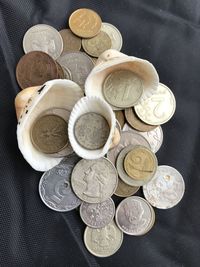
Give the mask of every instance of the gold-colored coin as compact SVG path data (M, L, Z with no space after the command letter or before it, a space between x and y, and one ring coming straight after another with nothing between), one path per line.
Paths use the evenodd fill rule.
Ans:
M117 189L116 190L114 194L120 197L128 197L133 195L139 190L140 186L131 186L127 184L124 182L119 178L118 183Z
M129 176L135 180L148 180L152 178L157 168L157 159L154 153L149 149L145 147L141 146L137 146L131 150L126 156L124 160L124 168L126 172Z
M72 13L69 19L69 26L72 32L78 36L84 38L91 38L98 34L100 31L102 23L102 21L99 15L94 11L90 9L83 8L77 10Z
M118 111L114 111L116 118L119 123L121 127L122 129L125 123L125 119L124 112L120 110Z

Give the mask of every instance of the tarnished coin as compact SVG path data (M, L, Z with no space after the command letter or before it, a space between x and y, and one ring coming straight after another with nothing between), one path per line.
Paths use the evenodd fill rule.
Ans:
M19 85L22 89L24 89L28 87L37 86L43 84L47 81L58 78L58 71L57 66L55 62L48 54L41 52L37 51L33 51L23 56L19 61L16 68L16 75L17 81Z
M60 79L64 79L65 77L64 71L60 64L57 62L56 63L58 71L58 78Z
M57 59L61 54L63 50L63 41L61 36L58 31L54 28L48 25L44 24L39 24L30 28L25 34L23 40L23 44L24 52L27 53L33 51L42 51L50 55L53 59Z
M69 19L69 26L72 32L78 36L82 37L83 38L91 38L98 34L100 31L102 23L100 16L94 11L90 9L82 8L77 10L72 13Z
M72 173L72 186L74 191L79 198L86 202L91 203L100 203L112 196L116 189L118 181L118 177L117 172L115 168L111 162L105 158L99 158L101 159L89 160L83 159L77 163Z
M95 37L88 39L82 39L82 46L86 53L94 57L98 57L105 51L111 48L111 40L107 33L100 31Z
M59 32L63 40L63 52L79 51L81 48L81 38L77 37L79 36L74 35L70 29L63 29L60 31Z
M108 103L116 107L122 108L126 108L134 106L138 101L141 97L143 92L143 87L141 78L136 74L131 71L127 70L116 70L108 75L105 79L103 85L103 93L105 98Z
M136 114L137 114L140 119L146 123L154 125L160 125L170 120L170 119L173 115L175 111L176 105L176 101L174 96L171 90L165 85L160 83L157 89L154 94L145 100L142 97L135 107Z
M161 126L158 126L154 129L150 131L146 132L139 132L135 130L126 123L125 122L123 129L123 131L130 131L135 132L143 136L149 142L152 152L156 153L160 148L163 142L163 132Z
M72 52L70 53L63 53L57 60L64 69L69 69L71 73L72 77L72 80L78 84L82 87L84 86L85 82L86 79L89 74L93 68L94 66L94 64L90 57L85 54L86 53L80 52Z
M178 204L182 198L184 194L185 188L185 184L182 175L174 168L169 166L163 165L159 166L158 167L156 173L151 181L147 183L147 184L143 186L143 192L145 197L150 204L155 207L162 209L166 209L171 208Z
M70 182L72 170L75 165L80 159L75 153L65 158L56 166L43 174L40 180L39 185L39 193L41 198L45 205L46 205L51 209L56 211L63 212L69 211L76 208L81 204L81 200L74 194L71 188L71 180Z
M121 137L120 142L117 146L112 149L108 151L107 156L108 159L115 165L117 157L122 149L127 146L130 145L140 145L144 146L148 148L150 148L150 146L146 139L142 136L136 133L135 133L128 131L123 131L125 132L121 132Z
M117 121L120 123L121 129L122 129L125 123L125 119L124 112L120 110L118 111L114 111Z
M36 149L37 149L42 152L45 153L49 154L58 152L68 145L68 133L67 129L68 125L64 119L54 114L55 115L48 115L42 116L35 121L31 129L31 140Z
M135 110L132 108L129 108L125 109L125 116L128 123L135 129L141 132L147 132L152 130L156 128L157 126L150 125L145 123L139 119L135 113Z
M101 30L107 33L111 39L111 48L120 51L122 47L123 42L121 33L120 32L115 26L109 23L107 23L103 22L102 25Z
M81 146L87 149L93 150L98 149L104 146L109 136L110 130L109 124L108 123L106 119L101 115L93 112L88 112L90 113L86 113L79 117L75 123L74 130L74 134L77 141Z
M156 171L157 167L157 159L155 155L151 150L146 148L147 147L140 146L136 146L129 152L128 152L124 159L124 168L127 174L132 178L138 180L144 180L148 179L148 181L152 178Z
M138 186L131 186L125 183L119 178L118 183L117 189L116 190L114 194L120 197L128 197L133 195L138 191L140 187Z
M107 199L107 200L101 203L89 203L83 202L80 207L80 214L81 218L85 224L93 228L100 228L104 227L112 221L114 217L115 213L115 205L112 199L110 198Z
M146 234L151 228L155 218L155 214L153 210L145 199L142 198L137 196L131 196L121 201L116 210L116 222L119 228L120 229L125 233L129 235L139 236L140 235Z
M109 224L102 228L98 229L91 228L87 226L84 233L84 242L86 247L90 253L98 257L107 257L112 255L117 252L118 249L120 248L123 241L123 233L116 225L114 221L113 221L109 223Z

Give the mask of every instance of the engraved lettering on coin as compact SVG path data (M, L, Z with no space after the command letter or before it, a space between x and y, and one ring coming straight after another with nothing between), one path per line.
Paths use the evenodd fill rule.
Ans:
M119 51L121 50L123 41L122 38L121 34L117 28L113 25L112 24L103 22L102 25L101 30L107 33L111 39L111 48L114 49L118 50Z
M60 31L59 32L63 40L63 52L79 51L81 48L81 38L77 37L79 36L74 35L70 29L63 29Z
M140 187L138 186L131 186L125 183L119 178L118 182L118 186L114 194L120 197L128 197L133 195L138 191Z

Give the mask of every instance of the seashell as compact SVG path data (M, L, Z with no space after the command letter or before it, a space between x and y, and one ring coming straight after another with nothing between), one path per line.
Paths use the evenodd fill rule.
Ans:
M112 49L109 49L102 54L99 58L96 65L90 73L86 80L85 85L85 93L88 97L92 96L96 96L104 100L105 100L102 91L103 83L105 79L108 75L114 71L119 70L126 69L131 71L135 73L142 79L143 83L143 87L144 91L142 96L144 100L149 97L154 93L158 86L159 82L159 77L156 70L152 64L148 61L143 59L131 56L128 56L122 53ZM115 106L110 105L113 110L119 110L122 108L113 107Z
M71 111L76 102L83 96L83 91L77 84L72 81L68 80L53 80L47 82L34 93L27 103L19 119L17 129L17 135L18 145L21 152L23 156L26 160L35 170L42 171L46 171L58 164L62 159L45 154L37 150L32 144L30 136L30 130L33 124L35 119L46 112L50 109L66 109L69 111Z
M112 139L114 134L116 122L115 115L108 103L101 99L97 97L83 97L77 102L72 111L70 117L68 125L68 134L71 145L75 152L81 157L85 159L97 159L104 156L108 151L110 147L112 144ZM105 144L102 148L94 150L89 150L81 146L77 141L74 135L74 128L76 120L82 115L89 112L95 112L105 117L110 127L110 132L107 140Z

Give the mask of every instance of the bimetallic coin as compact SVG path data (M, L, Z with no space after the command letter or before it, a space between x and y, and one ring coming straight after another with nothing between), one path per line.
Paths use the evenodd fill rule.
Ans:
M98 34L101 28L102 21L101 20L100 16L94 11L90 9L82 8L77 10L72 13L69 19L69 26L72 32L77 35L83 38L91 38Z
M108 123L106 119L101 115L93 112L88 112L90 113L86 113L79 117L75 123L74 130L74 134L77 141L81 146L87 149L93 150L98 149L104 146L109 136L110 130L109 124Z
M63 40L63 52L79 51L81 48L81 38L77 37L79 36L74 35L70 29L63 29L60 31L59 32Z
M72 170L75 165L80 159L75 153L63 159L57 166L56 166L43 174L40 180L39 185L39 193L41 198L45 205L51 209L56 211L63 212L69 211L76 208L81 204L81 200L72 192L70 180Z
M132 235L137 236L145 234L151 229L155 219L155 214L153 210L145 199L142 198L137 196L133 196L125 199L119 204L116 210L116 222L119 228L120 229L125 233L129 235Z
M31 140L36 149L44 153L49 154L58 152L68 145L68 133L67 129L68 125L64 119L54 114L55 115L48 115L42 116L35 121L31 129Z
M107 199L107 200L101 203L92 203L94 204L83 202L80 207L80 216L84 223L92 228L100 228L104 227L112 221L114 217L115 213L115 205L112 199L110 198Z
M118 249L120 248L123 241L123 233L116 225L114 221L113 221L109 223L109 224L102 228L98 229L90 228L91 227L86 227L84 234L84 242L86 247L90 253L98 257L107 257L112 255L117 252Z
M145 197L150 204L155 207L162 209L166 209L171 208L178 204L182 198L184 194L185 188L185 184L182 175L174 168L169 166L163 165L159 166L158 165L157 171L153 178L150 182L143 186L143 192Z
M118 183L117 189L116 190L114 194L120 197L128 197L133 195L138 191L140 187L138 186L131 186L125 183L119 178Z
M27 53L33 51L42 51L50 55L53 59L57 59L61 54L63 50L63 41L61 36L58 31L54 28L48 25L43 24L39 24L30 28L25 34L23 40L23 44L24 52Z
M111 40L107 33L100 31L95 37L88 39L82 39L82 46L85 52L91 56L95 57L99 57L103 52L111 48Z
M120 124L121 128L122 129L125 123L125 119L124 112L120 110L118 111L114 111L116 118Z
M107 23L103 22L102 25L101 30L107 33L111 39L111 48L120 51L122 47L123 42L121 33L120 32L115 26L109 23Z
M116 70L108 75L105 79L103 85L103 94L107 102L112 105L116 107L123 108L131 107L135 105L141 97L143 92L143 87L141 78L136 74L131 71L127 70Z
M176 101L174 96L172 92L168 87L163 84L160 83L155 93L150 97L145 100L142 97L135 107L136 114L137 114L140 119L146 123L154 125L160 125L170 120L170 119L173 115L175 111L176 105Z
M72 187L76 195L81 199L86 202L91 203L100 203L112 196L115 191L117 186L118 178L117 172L115 168L111 162L105 158L99 158L101 159L89 160L83 159L79 161L73 170L72 175Z

